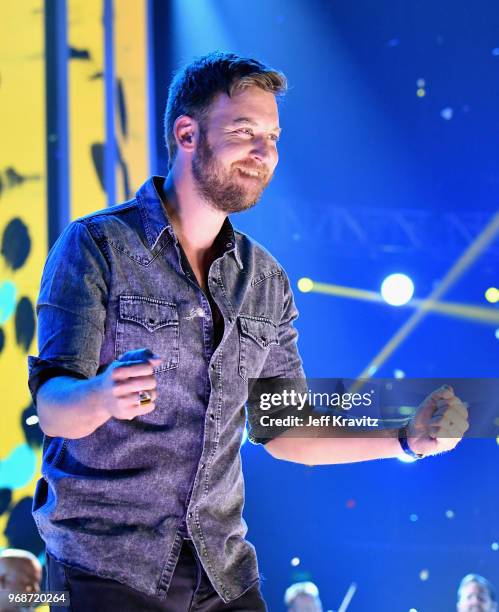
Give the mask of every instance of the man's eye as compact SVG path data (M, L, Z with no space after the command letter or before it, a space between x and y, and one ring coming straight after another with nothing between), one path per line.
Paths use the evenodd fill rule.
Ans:
M271 140L275 142L278 142L280 138L280 136L276 134L271 134L270 137Z
M236 129L236 133L239 133L247 135L252 135L253 133L253 131L249 128L241 128L237 130Z

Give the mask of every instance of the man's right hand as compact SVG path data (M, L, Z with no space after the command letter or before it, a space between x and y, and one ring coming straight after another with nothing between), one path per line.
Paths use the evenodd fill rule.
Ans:
M85 380L68 376L57 376L50 379L40 386L37 396L37 408L40 427L47 436L75 439L84 437L92 433L112 417L123 420L130 420L138 416L147 414L156 408L157 386L153 368L161 363L161 358L149 349L138 349L124 354L117 360L112 362L102 373ZM147 391L151 396L151 402L140 406L139 391Z
M109 367L100 375L101 379L99 386L99 402L108 416L119 419L130 420L138 416L149 413L156 408L155 401L157 397L157 382L152 368L161 364L161 358L149 349L144 348L126 352L117 360L111 363ZM147 391L151 396L151 402L141 405L139 399L140 391Z

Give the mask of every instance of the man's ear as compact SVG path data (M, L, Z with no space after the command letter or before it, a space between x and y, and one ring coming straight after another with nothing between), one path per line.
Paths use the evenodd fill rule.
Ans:
M193 152L195 149L198 131L198 122L193 118L187 115L180 115L175 121L173 131L176 141L178 149L187 152Z

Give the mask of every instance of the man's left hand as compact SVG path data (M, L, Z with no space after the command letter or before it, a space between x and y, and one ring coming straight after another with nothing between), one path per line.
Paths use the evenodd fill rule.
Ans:
M453 449L459 442L469 427L467 406L455 395L453 389L449 385L444 385L429 395L419 406L416 414L409 424L407 434L409 447L416 453L424 455L432 455Z

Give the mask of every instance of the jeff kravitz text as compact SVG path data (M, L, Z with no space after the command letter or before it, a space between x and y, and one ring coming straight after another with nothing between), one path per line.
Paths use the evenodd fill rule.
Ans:
M259 418L261 427L378 427L379 419L370 417L349 418L338 415L325 415L317 416L309 415L307 418L294 415L290 415L281 418L268 415L264 415Z

